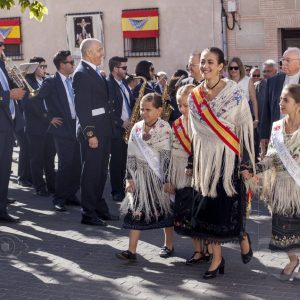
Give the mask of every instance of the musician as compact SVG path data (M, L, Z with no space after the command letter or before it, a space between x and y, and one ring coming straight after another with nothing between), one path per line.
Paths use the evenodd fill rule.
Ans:
M163 71L159 71L157 74L157 84L159 88L160 92L160 94L163 94L164 90L167 86L167 82L168 78L167 77L167 73Z
M190 84L199 85L203 79L202 80L202 76L200 72L200 60L201 52L195 51L190 55L187 67L187 71L189 72L189 77L181 81L180 86L187 85L185 84Z
M47 132L48 128L51 123L56 123L56 119L52 117L48 110L45 99L44 99L39 95L30 99L26 98L22 102L24 101L24 112L26 125L25 127L25 131L28 141L30 156L30 163L32 179L35 190L35 195L45 197L50 196L50 193L54 193L55 187L55 156L56 152L52 135ZM46 73L47 66L44 57L34 57L30 59L30 63L40 63L33 74L27 74L26 79L32 88L36 90L39 90L43 83ZM46 182L44 181L43 176L45 175Z
M21 100L25 94L25 91L21 88L14 88L10 89L10 81L4 62L0 59L0 167L0 222L18 222L19 218L12 216L7 212L8 198L7 199L9 180L11 172L12 157L14 141L14 133L17 132L24 127L22 116L17 105L16 106L14 100ZM4 36L0 33L0 55L1 57L5 48L4 41Z
M57 71L53 77L45 79L39 91L38 95L41 99L45 99L48 111L55 121L51 122L48 131L53 137L56 151L58 156L58 166L55 183L55 191L53 201L53 206L56 211L62 212L66 210L65 204L77 205L81 205L75 193L79 190L80 182L81 165L80 154L80 148L79 143L76 138L76 114L75 109L71 75L74 70L74 60L70 52L62 50L56 53L53 59Z
M104 219L110 220L115 218L109 212L105 199L102 196L107 176L107 172L113 129L112 106L108 96L108 88L106 80L101 74L99 69L104 55L104 51L102 43L98 40L93 38L83 40L80 46L82 59L74 73L73 85L75 97L75 108L79 123L78 122L77 134L80 142L81 150L81 156L83 165L81 179L81 187L82 223L91 225L106 226Z
M111 143L111 154L109 167L110 173L110 179L112 192L112 197L114 201L122 201L125 196L125 190L124 183L126 167L127 149L127 145L124 140L123 136L125 129L129 129L130 125L130 116L135 100L125 80L127 71L127 58L115 56L109 60L109 64L110 74L107 80L109 89L109 95L113 105L114 119L114 134Z

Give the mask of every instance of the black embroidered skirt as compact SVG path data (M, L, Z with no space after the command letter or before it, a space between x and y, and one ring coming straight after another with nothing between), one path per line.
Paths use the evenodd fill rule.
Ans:
M239 241L242 237L245 230L245 218L246 196L245 186L241 179L236 177L233 182L237 194L231 197L227 196L223 186L222 178L220 178L217 188L217 197L215 198L204 196L200 193L195 194L193 208L193 212L191 224L192 235L193 237L217 243L221 243Z
M284 216L273 214L272 219L272 236L270 241L269 248L274 251L288 251L294 249L300 249L300 216Z

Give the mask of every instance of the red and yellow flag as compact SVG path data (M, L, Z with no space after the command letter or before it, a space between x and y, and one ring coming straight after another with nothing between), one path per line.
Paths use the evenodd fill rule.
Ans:
M144 10L124 10L122 13L122 29L124 38L140 38L159 37L159 24L158 9L146 9Z
M20 19L18 18L14 19L0 19L0 31L3 35L5 39L4 40L5 43L8 44L21 44L21 40L20 23Z

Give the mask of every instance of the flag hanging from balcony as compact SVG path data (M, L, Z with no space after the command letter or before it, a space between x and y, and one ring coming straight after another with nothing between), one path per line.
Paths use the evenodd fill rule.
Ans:
M159 20L158 9L154 8L155 9L123 10L122 13L122 30L124 38L142 38L159 37Z
M4 41L6 44L21 44L21 34L20 27L21 25L20 18L11 18L7 19L0 19L0 31L4 37L5 38Z

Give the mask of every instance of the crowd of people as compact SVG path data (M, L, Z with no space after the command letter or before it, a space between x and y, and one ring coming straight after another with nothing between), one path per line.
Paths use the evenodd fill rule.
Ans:
M27 82L37 93L29 94L23 87L15 87L2 59L0 66L0 222L18 222L17 218L8 213L8 189L15 137L20 147L18 175L19 185L33 188L36 195L43 197L52 196L53 209L58 212L66 212L68 205L81 205L82 224L106 226L106 221L118 220L119 216L112 215L103 194L109 171L112 199L121 203L120 211L124 216L123 227L129 230L128 248L115 255L120 259L135 262L138 243L142 231L160 228L164 228L164 244L159 253L164 259L174 254L173 233L191 237L193 244L193 253L185 264L210 263L203 279L213 278L225 272L225 260L222 255L222 244L230 242L239 242L241 250L241 259L244 264L249 263L253 255L250 237L246 230L247 197L256 192L266 201L272 213L272 230L270 249L287 252L290 261L280 273L281 280L289 280L296 271L295 282L300 281L298 250L300 244L300 48L287 48L280 61L280 71L273 60L266 60L261 68L254 67L247 71L240 58L234 56L227 64L221 49L214 47L191 53L186 69L176 70L169 80L165 71L156 72L152 61L142 60L136 65L134 75L128 75L127 57L110 57L108 77L100 68L104 55L102 42L93 38L87 38L80 43L81 59L77 67L70 51L63 50L56 53L53 59L57 72L52 76L46 76L47 65L43 57L33 57L30 62L38 64L35 73L26 75ZM5 40L0 36L0 55L5 50ZM58 159L58 167L55 171L55 155Z

